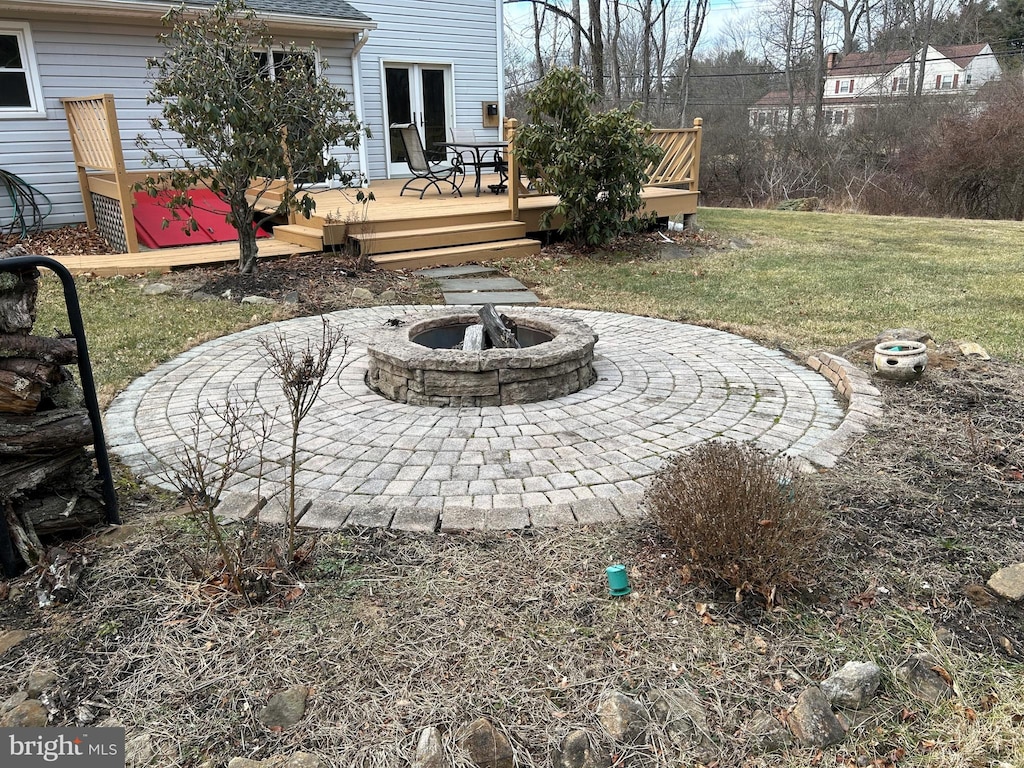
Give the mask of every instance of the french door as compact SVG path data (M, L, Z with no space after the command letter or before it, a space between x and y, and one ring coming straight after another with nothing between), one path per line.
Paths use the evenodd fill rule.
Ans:
M390 128L390 125L416 123L428 157L432 159L444 158L445 149L436 147L437 142L449 141L448 128L453 123L452 106L452 68L450 64L403 63L386 62L384 66L386 121L388 132L388 171L390 177L408 175L408 168L402 142L396 129Z

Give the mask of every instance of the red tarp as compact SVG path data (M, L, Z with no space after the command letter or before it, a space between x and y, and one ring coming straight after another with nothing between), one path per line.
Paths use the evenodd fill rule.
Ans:
M134 219L139 241L149 248L163 248L233 241L237 239L236 230L224 219L229 207L209 190L195 190L189 193L193 205L177 207L178 220L165 205L171 193L164 191L153 197L144 192L135 192ZM199 228L192 232L187 222L189 218L194 218ZM270 236L265 230L257 229L257 238ZM164 220L168 222L167 227L163 225Z

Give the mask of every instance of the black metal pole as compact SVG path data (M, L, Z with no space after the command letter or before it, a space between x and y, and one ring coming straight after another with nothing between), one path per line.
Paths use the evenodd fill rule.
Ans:
M0 271L17 271L28 268L43 267L52 271L60 278L63 286L66 308L72 334L76 340L78 356L78 367L87 410L91 421L97 466L102 482L102 489L106 510L107 523L120 524L117 499L104 436L102 421L88 349L81 310L73 277L64 265L52 258L36 255L27 255L0 260Z

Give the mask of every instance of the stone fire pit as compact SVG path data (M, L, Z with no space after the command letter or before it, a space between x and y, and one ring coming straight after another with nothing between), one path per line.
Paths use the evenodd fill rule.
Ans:
M374 391L391 400L417 405L444 406L495 406L543 401L580 391L597 381L592 362L597 334L583 323L569 319L539 318L520 310L507 313L518 327L517 336L522 349L497 348L470 352L451 348L462 341L466 328L477 323L478 316L471 311L405 318L400 326L382 329L367 345L368 361L366 383Z

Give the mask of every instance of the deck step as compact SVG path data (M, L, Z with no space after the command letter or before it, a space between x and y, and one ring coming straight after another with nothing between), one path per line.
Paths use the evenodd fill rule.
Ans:
M414 216L392 209L378 211L372 208L374 203L370 203L369 214L370 220L366 222L356 221L342 221L327 223L324 217L314 214L310 222L327 226L343 226L350 237L365 232L378 235L403 231L452 227L456 223L463 225L510 222L510 212L506 209L492 209L463 211L455 204L446 209L434 206L435 213L417 212ZM402 198L409 201L411 205L420 202L413 198ZM409 210L416 211L414 206Z
M381 233L373 232L369 227L364 232L351 234L350 238L360 243L360 253L364 255L373 255L390 253L408 250L410 245L415 245L420 250L435 248L493 242L524 238L526 233L524 224L517 221L501 221L480 223L460 224L453 226L423 228Z
M539 241L524 238L485 243L383 254L373 257L373 261L380 267L387 269L418 269L430 266L455 265L471 261L484 261L507 257L522 257L540 253L541 245Z
M321 250L323 249L323 234L321 229L314 227L292 224L274 226L273 233L275 239Z

